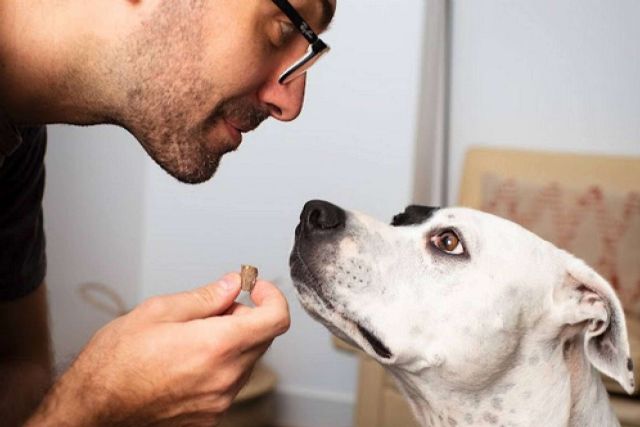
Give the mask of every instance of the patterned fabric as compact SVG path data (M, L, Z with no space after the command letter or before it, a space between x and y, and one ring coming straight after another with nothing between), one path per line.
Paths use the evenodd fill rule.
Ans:
M515 179L486 175L483 179L483 210L509 219L525 227L545 239L583 259L609 281L616 290L627 313L640 317L640 190L623 193L606 190L597 185L575 188L555 182L549 182L542 185Z

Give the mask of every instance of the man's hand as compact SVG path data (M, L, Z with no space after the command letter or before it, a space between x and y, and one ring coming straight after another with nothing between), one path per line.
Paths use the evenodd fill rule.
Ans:
M287 302L281 292L268 282L258 281L251 296L257 307L251 308L233 303L240 290L240 276L234 273L226 276L219 282L192 291L149 299L131 312L105 326L93 338L49 394L27 426L146 426L215 425L249 376L256 362L268 348L273 339L288 329L290 322Z

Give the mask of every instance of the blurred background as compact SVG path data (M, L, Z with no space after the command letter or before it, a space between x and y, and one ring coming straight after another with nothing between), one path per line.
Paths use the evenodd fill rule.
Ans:
M337 350L327 331L307 316L295 298L288 272L288 258L300 210L307 199L321 198L387 221L411 202L457 204L465 156L470 147L487 146L596 155L640 156L640 2L633 0L470 0L339 0L335 20L325 37L333 50L308 75L306 103L301 117L289 124L270 121L245 138L240 150L225 157L214 180L199 186L180 185L155 165L131 136L116 127L49 126L45 212L49 264L48 283L57 364L64 366L111 315L83 299L78 290L88 283L105 285L119 295L128 310L149 296L189 289L212 281L248 262L260 268L260 277L276 282L288 297L292 312L292 330L276 341L264 360L279 378L275 392L278 425L299 427L352 426L357 402L359 360L354 354Z

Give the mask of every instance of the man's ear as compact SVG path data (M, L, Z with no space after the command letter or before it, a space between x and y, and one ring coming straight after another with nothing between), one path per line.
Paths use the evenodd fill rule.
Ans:
M564 296L563 323L571 325L585 324L584 341L584 350L587 358L594 367L608 376L618 381L627 393L631 394L635 388L632 359L631 359L624 313L620 302L613 289L608 282L578 258L570 257L567 267L567 273L561 292Z

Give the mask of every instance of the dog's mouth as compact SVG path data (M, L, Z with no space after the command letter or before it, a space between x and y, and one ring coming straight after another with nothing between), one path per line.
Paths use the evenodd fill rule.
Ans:
M315 276L299 252L296 246L292 253L290 261L292 276L300 294L310 294L314 296L311 301L301 300L304 308L315 318L325 324L338 337L366 351L364 347L368 345L381 359L388 360L392 358L393 354L389 349L372 330L345 313L324 295L320 282ZM330 320L331 315L327 316L320 313L331 313L339 319Z
M371 332L360 324L356 324L359 331L372 348L381 358L386 359L391 358L392 354L390 350Z
M374 352L382 361L391 362L393 357L393 353L380 339L376 334L359 322L338 312L331 303L325 302L321 296L320 300L324 304L324 308L329 310L338 317L339 321L332 321L321 315L313 315L319 320L327 326L330 331L338 337L368 353ZM304 306L307 311L313 312L315 308ZM371 350L367 350L367 345Z

